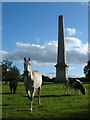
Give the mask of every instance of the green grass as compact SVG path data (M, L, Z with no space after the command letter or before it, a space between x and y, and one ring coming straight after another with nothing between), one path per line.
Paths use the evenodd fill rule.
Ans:
M34 111L30 112L29 108L27 95L25 91L25 89L23 83L19 83L18 86L16 93L17 94L10 94L9 85L4 83L2 85L2 117L5 118L30 118L28 119L37 118L41 119L46 118L88 118L88 89L88 84L84 84L84 85L86 88L87 89L86 94L85 96L81 95L75 95L75 92L72 88L70 91L70 95L68 96L64 96L64 91L63 84L58 83L58 84L51 83L47 83L43 85L42 84L41 95L41 105L38 105L38 102L37 91L33 100L33 110Z

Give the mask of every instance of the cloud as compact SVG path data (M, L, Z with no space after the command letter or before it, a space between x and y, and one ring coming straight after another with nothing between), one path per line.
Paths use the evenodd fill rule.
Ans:
M1 50L0 51L0 61L2 61L2 57L7 55L9 53L7 51ZM5 56L5 58L6 58L6 57Z
M72 36L76 34L76 29L74 28L66 28L66 33L68 36Z
M17 49L15 51L8 53L10 54L5 54L4 53L3 58L6 58L12 60L20 60L24 58L25 57L31 57L31 59L35 62L32 62L36 64L38 63L42 63L40 64L44 63L48 64L46 63L51 63L56 62L56 47L57 49L56 45L57 47L57 42L55 41L50 41L52 42L45 43L45 44L41 46L42 45L30 44L22 43L18 42L16 43Z
M68 48L79 47L81 46L81 42L80 39L73 37L66 37L65 39L67 48L70 49Z
M7 55L9 53L7 51L1 50L0 51L0 56Z
M56 64L57 58L57 40L52 40L54 41L47 42L42 45L37 44L33 44L18 42L16 44L16 49L13 51L12 52L2 51L2 53L0 51L0 55L2 54L4 60L5 59L6 59L18 61L23 61L23 58L26 57L28 58L29 56L31 59L33 64L36 65L52 65ZM66 37L65 39L66 45L67 61L67 62L69 66L72 65L78 64L83 65L87 62L88 58L88 44L83 44L80 39L72 37Z
M67 36L71 37L77 34L80 34L81 36L82 33L83 32L79 31L74 28L65 28L65 32Z
M87 44L82 43L80 39L72 37L67 37L65 38L66 42L66 47L67 55L66 53L67 57L67 63L71 65L75 65L73 64L77 65L76 64L82 65L86 63L88 59L88 44L86 43Z
M78 51L74 50L69 50L71 51L67 51L67 60L68 64L73 65L79 65L77 64L82 65L86 63L88 59L88 54L82 53Z

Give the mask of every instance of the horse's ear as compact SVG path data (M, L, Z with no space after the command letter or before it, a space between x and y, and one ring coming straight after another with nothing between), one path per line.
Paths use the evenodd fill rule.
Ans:
M24 61L26 61L26 58L24 58Z
M30 61L30 58L27 59Z

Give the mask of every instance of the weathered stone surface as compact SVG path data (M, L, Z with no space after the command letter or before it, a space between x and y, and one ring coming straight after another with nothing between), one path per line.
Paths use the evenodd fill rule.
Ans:
M65 47L64 32L64 18L61 14L58 18L58 45L57 60L57 64L55 65L56 69L56 78L55 82L65 82L63 81L68 80L68 65L66 63L66 52Z

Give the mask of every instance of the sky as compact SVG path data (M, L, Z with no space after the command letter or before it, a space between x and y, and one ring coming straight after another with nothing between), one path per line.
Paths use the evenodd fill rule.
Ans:
M0 19L0 51L2 48L2 19ZM0 2L0 18L2 18L2 4Z
M88 2L90 0L2 0L0 1L7 2Z
M38 70L42 72L42 74L47 75L50 77L54 77L55 75L56 70L54 66L55 64L56 66L57 57L57 53L58 33L58 16L63 14L64 18L64 27L65 35L66 55L66 59L68 66L69 64L68 72L68 76L73 77L80 77L84 76L84 74L83 69L86 64L88 60L88 5L87 3L77 2L29 2L13 2L15 3L7 2L3 2L2 5L2 30L0 26L0 31L2 31L2 48L0 51L0 56L2 56L2 59L7 59L11 61L20 69L21 73L23 72L23 59L24 57L29 58L30 56L32 64L32 69L34 70Z

